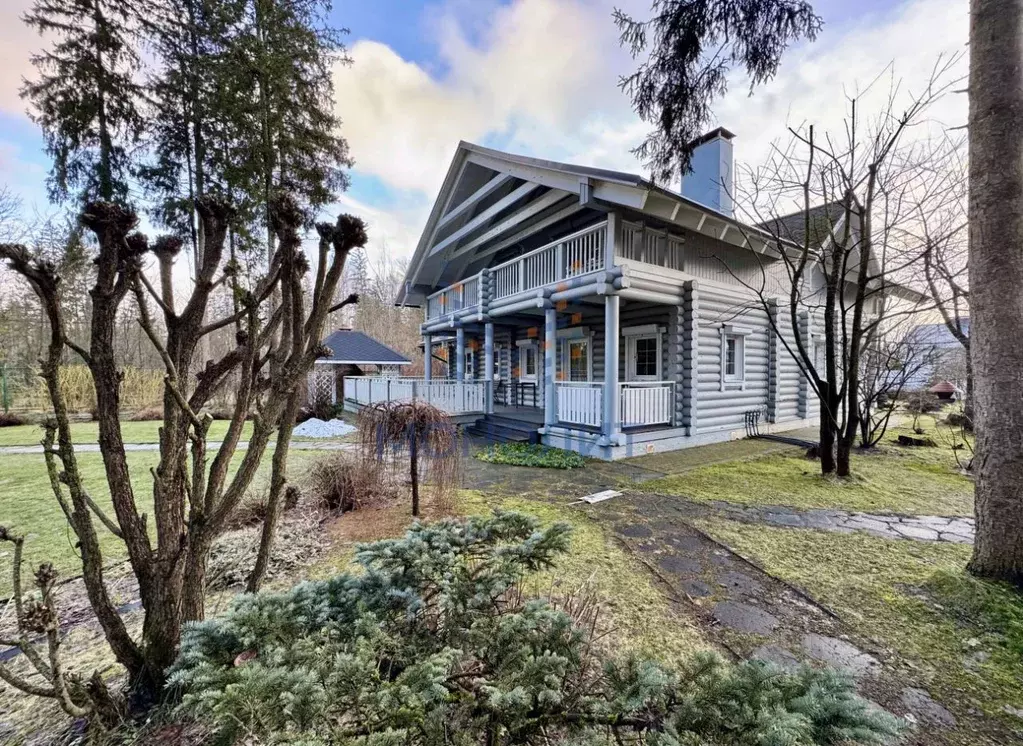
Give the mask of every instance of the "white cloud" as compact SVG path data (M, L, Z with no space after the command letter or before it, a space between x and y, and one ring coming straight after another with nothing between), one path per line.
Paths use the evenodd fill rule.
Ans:
M433 200L458 140L497 141L515 152L637 172L644 170L629 151L640 142L648 126L638 120L616 83L634 64L620 48L610 11L616 3L603 0L522 0L462 19L463 3L451 0L432 28L443 72L434 75L379 42L359 41L351 50L356 64L335 73L339 107L356 162L356 174L372 175L391 188L421 193L426 200ZM786 136L786 126L815 121L821 130L840 126L847 105L843 94L872 81L892 60L903 91L917 91L940 53L953 54L964 49L968 27L968 6L965 0L915 0L845 27L829 26L815 43L790 50L776 79L749 96L746 82L737 74L726 97L715 106L718 121L736 132L736 158L747 163L760 163L768 156L772 141ZM950 95L932 114L953 125L965 122L966 96ZM404 224L412 215L392 215L412 240L405 246L411 252L423 223ZM867 99L868 107L888 95L888 83L882 80ZM636 13L642 15L650 7L645 0L634 0ZM415 216L425 221L425 209Z
M9 114L23 114L26 108L18 93L24 77L32 77L34 69L30 61L31 54L40 50L43 45L42 39L37 34L22 23L20 16L30 8L31 0L4 0L0 5L0 113Z

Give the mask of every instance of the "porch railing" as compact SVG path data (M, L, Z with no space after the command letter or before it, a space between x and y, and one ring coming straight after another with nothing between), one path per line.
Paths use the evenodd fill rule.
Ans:
M484 413L486 403L486 381L431 380L406 378L350 377L346 380L345 397L362 406L388 402L409 401L416 399L423 400L452 415Z
M619 384L619 403L621 426L625 428L648 425L671 424L674 406L674 382L656 381L652 382L627 382Z
M557 418L559 422L594 427L601 426L603 403L603 390L604 384L600 382L556 382Z

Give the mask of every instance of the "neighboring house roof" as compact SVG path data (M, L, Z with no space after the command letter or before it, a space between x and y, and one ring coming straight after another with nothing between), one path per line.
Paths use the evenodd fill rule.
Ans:
M316 362L320 364L388 365L404 365L412 363L409 359L392 349L361 332L350 330L338 330L329 335L322 343L333 352L329 357L320 358Z
M908 342L913 345L918 345L922 347L943 348L958 347L960 343L944 323L919 325L910 332ZM958 321L964 333L969 337L970 329L970 318L962 318Z
M844 216L845 208L842 202L837 201L813 207L808 211L802 210L757 224L759 227L799 246L804 246L807 233L807 217L809 217L809 227L812 243L819 246Z

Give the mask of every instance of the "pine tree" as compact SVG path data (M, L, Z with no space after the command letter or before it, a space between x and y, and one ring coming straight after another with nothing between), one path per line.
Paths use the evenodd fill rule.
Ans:
M226 616L187 628L170 681L184 689L184 709L220 729L224 742L237 735L260 743L449 745L550 743L795 745L888 743L900 732L899 721L858 697L851 677L834 671L805 668L791 674L755 660L731 666L712 654L697 655L677 670L653 660L609 654L607 645L595 644L599 605L586 598L534 598L524 592L530 574L552 568L568 547L570 529L564 523L542 528L535 517L500 511L493 516L413 525L406 537L362 546L356 559L362 571L299 585L284 593L243 594Z
M43 33L58 37L50 49L31 58L40 76L24 85L21 95L32 103L31 117L42 128L47 152L53 160L48 186L51 199L60 203L72 198L81 203L94 199L123 202L128 201L133 152L144 126L140 111L140 86L135 78L139 65L132 3L128 0L38 0L24 18L25 23Z

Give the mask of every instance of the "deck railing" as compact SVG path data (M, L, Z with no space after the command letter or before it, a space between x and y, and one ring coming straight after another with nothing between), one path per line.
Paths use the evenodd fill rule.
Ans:
M486 381L427 380L420 378L351 377L346 379L345 397L362 406L388 402L410 401L414 399L423 400L451 415L484 413L486 405Z
M497 300L550 285L562 280L600 270L605 266L607 223L603 221L489 269L491 277L491 300ZM481 286L481 272L430 295L427 299L427 321L464 309L475 307L482 303Z
M604 383L600 382L556 382L557 418L559 422L594 427L600 427L602 419Z
M671 424L674 406L674 381L655 381L653 382L627 382L619 384L619 405L621 426L625 428L650 425Z

